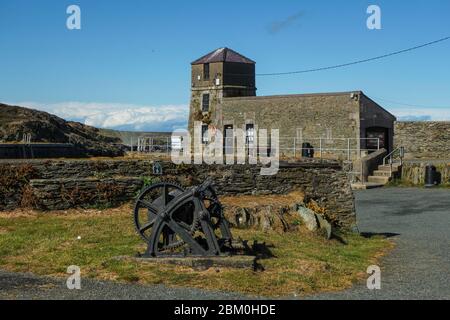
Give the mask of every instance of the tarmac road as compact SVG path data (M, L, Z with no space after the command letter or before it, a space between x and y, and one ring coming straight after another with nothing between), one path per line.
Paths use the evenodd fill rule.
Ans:
M241 295L231 293L207 291L197 289L183 288L171 288L161 285L144 286L133 284L122 284L109 281L99 281L87 279L81 279L81 290L68 290L66 284L66 279L58 279L47 277L43 277L30 274L3 272L5 271L0 271L0 299L24 299L29 300L33 299L58 300L72 299L81 300L184 300L205 300L216 299L229 300L246 299Z
M307 299L450 299L450 190L438 189L433 190L394 188L383 188L356 192L358 220L359 229L368 236L381 233L392 237L397 247L381 261L381 290L369 290L363 282L346 291L311 296ZM82 290L67 290L65 280L40 277L28 274L11 273L0 271L0 299L168 299L234 299L251 298L232 293L216 292L185 288L169 288L162 285L146 286L82 279Z
M370 234L383 233L392 237L396 244L396 248L382 260L381 271L381 290L368 290L365 283L354 286L352 289L336 293L317 295L309 298L318 299L450 299L450 189L382 188L356 192L356 207L358 215L358 225L361 232Z

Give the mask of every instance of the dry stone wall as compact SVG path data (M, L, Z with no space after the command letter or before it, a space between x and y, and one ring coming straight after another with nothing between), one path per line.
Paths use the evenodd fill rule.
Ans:
M160 180L174 181L186 187L197 184L210 176L214 179L219 195L252 195L285 194L294 190L301 190L305 196L305 201L314 200L325 209L327 218L337 227L352 229L356 223L353 194L347 176L337 163L313 161L282 165L277 175L271 176L260 176L260 167L248 165L177 165L167 162L162 163L163 175L153 175L153 161L131 160L105 160L101 161L85 160L64 160L44 161L34 160L30 161L12 162L4 161L0 162L0 174L5 173L0 179L0 210L8 210L25 206L46 210L65 209L73 207L112 206L134 199L144 185Z
M394 143L395 147L405 146L405 155L406 159L441 159L450 160L450 122L396 122L395 124Z
M403 164L402 169L402 174L401 178L404 183L415 185L424 185L425 181L425 177L426 165L430 164L435 166L441 177L441 184L444 185L450 186L450 161L434 161L430 162L418 161L414 162L410 161Z

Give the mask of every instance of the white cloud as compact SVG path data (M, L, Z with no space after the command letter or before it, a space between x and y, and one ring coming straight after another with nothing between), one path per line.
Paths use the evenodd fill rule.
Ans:
M44 104L33 102L12 103L12 104L48 112L67 120L79 121L84 124L101 128L106 128L135 131L172 131L179 128L186 128L188 119L189 109L187 105L171 105L153 106L126 104L108 103L97 103L67 102L48 104Z
M450 108L426 108L404 107L398 107L396 108L389 108L389 111L397 117L399 121L450 121Z

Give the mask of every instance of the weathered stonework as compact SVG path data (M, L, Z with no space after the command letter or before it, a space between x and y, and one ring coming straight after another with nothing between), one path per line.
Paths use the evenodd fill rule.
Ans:
M32 206L42 210L62 210L77 207L108 207L115 206L133 199L143 186L143 180L138 178L126 178L120 178L98 179L94 178L62 179L38 179L30 181L30 189L33 194L33 199Z
M352 150L367 149L366 140L359 140L366 137L366 131L374 127L382 127L388 130L387 150L392 146L392 134L394 117L360 92L345 92L343 93L307 94L295 95L229 98L223 99L221 110L223 124L244 130L247 124L254 124L256 130L261 129L279 129L281 154L292 155L295 137L296 149L300 148L303 142L311 143L316 150L319 148L319 138L321 138L322 148L335 149L332 153L344 159L348 156L346 150L349 146ZM353 150L352 155L358 154Z
M356 224L353 195L346 175L337 163L312 161L282 166L276 176L260 176L260 166L242 165L181 165L177 166L172 163L162 163L163 175L153 175L151 161L127 161L115 160L93 161L43 161L35 160L26 162L0 162L0 170L20 173L23 167L29 168L28 176L20 177L21 185L12 184L8 186L9 193L0 193L0 210L14 209L25 204L37 208L50 210L81 206L96 206L115 205L121 202L133 200L143 185L145 180L165 180L174 181L186 187L200 183L210 176L215 182L219 195L254 195L285 194L298 189L304 194L306 202L311 199L315 201L326 210L325 215L335 226L350 229ZM18 176L14 173L11 177Z
M405 162L402 167L402 173L401 177L402 181L408 184L419 185L424 185L425 181L425 173L428 162L424 161L418 162ZM437 171L441 176L441 184L450 186L450 161L434 161L430 163L435 166Z
M450 121L445 122L395 122L395 139L394 141L395 147L405 146L405 159L441 159L450 160Z
M278 129L280 138L280 155L288 157L301 155L302 143L310 143L317 150L320 146L329 150L320 154L325 158L355 159L359 158L361 149L379 149L375 140L370 140L372 144L366 138L380 138L381 146L391 152L393 144L393 124L395 117L360 91L329 93L305 94L270 96L256 96L255 66L253 62L245 58L243 63L227 62L226 55L220 55L224 51L220 49L199 59L192 64L191 93L189 128L192 136L194 120L200 121L204 116L200 111L203 94L210 94L209 108L211 115L204 124L212 131L219 130L225 135L225 130L247 129L256 133L261 129ZM210 71L210 78L206 80L202 78L205 69ZM218 60L219 54L222 60Z

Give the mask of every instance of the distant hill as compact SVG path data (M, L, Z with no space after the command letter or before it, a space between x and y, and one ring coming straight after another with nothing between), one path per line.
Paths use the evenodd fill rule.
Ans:
M10 143L22 141L24 134L31 134L31 139L32 143L72 143L89 156L119 156L124 154L121 138L105 135L97 128L85 125L78 122L67 121L49 113L22 107L3 104L0 103L0 143Z

